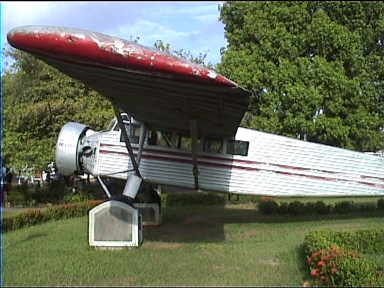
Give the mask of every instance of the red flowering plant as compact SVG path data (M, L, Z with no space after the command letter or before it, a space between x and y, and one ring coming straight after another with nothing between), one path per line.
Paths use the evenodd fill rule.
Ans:
M336 246L330 246L330 247L316 251L307 256L306 263L309 268L311 277L317 285L324 286L338 286L337 280L338 270L337 263L336 259L341 256L347 255L354 256L352 252L343 250Z

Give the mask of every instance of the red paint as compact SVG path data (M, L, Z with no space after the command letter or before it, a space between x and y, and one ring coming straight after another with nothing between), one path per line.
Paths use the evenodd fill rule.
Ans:
M215 84L231 87L237 87L236 84L223 76L218 74L214 75L212 71L202 66L190 63L185 60L121 39L87 31L57 27L38 27L34 26L30 27L27 26L14 29L8 33L7 38L9 43L15 48L61 60L82 64L101 65L112 67L145 71L150 73L155 72L162 73L171 76L179 76L193 80L205 81Z

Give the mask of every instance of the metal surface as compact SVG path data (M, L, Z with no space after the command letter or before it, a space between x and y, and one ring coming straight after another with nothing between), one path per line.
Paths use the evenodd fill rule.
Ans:
M91 209L89 213L89 244L92 246L116 247L133 246L139 246L142 242L141 219L138 210L123 202L111 200L112 201L107 201Z
M184 60L138 44L114 37L78 29L42 26L24 26L12 30L7 34L8 42L14 47L29 52L68 75L80 80L103 95L118 103L121 109L132 114L138 121L145 122L153 128L176 130L185 133L189 133L189 119L195 119L203 124L199 130L199 135L221 135L234 136L249 102L249 93L231 81L211 70Z
M199 174L197 158L198 149L197 148L197 137L198 139L197 130L197 121L195 120L191 120L190 123L191 136L192 144L192 156L193 166L192 171L194 178L195 189L198 190L199 188L198 176Z
M131 199L135 199L138 192L141 184L142 182L142 178L135 175L128 175L127 180L127 181L124 188L123 195L124 195L131 198Z
M114 104L114 111L116 116L117 122L120 128L121 133L123 137L124 141L125 144L130 157L130 160L132 164L136 175L141 178L139 167L133 153L129 138L126 131L121 114L117 107Z
M88 126L82 124L73 122L69 122L63 126L59 134L58 139L56 146L56 164L59 172L66 176L73 175L74 172L80 170L80 165L78 161L79 145L80 139L84 136Z
M250 142L248 156L232 156L227 154L198 152L197 163L199 167L199 188L206 190L245 194L283 196L307 196L311 197L324 196L375 196L384 195L384 158L380 157L324 145L312 143L244 128L239 128L235 139ZM144 180L156 183L190 188L194 189L194 178L191 172L193 166L192 153L181 150L149 145L144 145L140 169ZM122 170L131 168L131 164L127 162L128 156L123 145L119 143L119 131L102 132L98 153L98 163L91 172L102 176L118 169ZM113 175L117 178L127 179L127 172ZM134 145L134 152L137 153L138 147Z
M102 180L100 176L98 176L97 179L98 182L102 188L105 194L107 195L108 199L112 198L111 197L111 195L107 187L103 181Z

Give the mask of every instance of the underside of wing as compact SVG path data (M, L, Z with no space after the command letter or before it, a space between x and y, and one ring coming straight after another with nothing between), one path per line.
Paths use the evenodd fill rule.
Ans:
M197 120L199 134L209 136L234 136L249 103L249 93L233 82L211 70L204 67L153 49L142 46L136 43L98 33L78 29L44 26L26 26L12 29L7 35L9 43L14 47L31 53L66 74L81 81L109 99L122 110L133 115L135 119L157 129L178 131L189 134L190 120Z

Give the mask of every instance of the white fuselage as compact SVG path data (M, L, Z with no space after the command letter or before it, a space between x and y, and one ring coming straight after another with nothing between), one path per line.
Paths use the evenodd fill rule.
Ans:
M375 196L384 195L384 158L372 155L324 145L312 143L291 138L257 131L252 129L238 128L235 139L249 142L248 152L246 156L226 154L229 139L222 139L220 145L216 152L204 152L209 145L204 144L207 139L200 139L200 151L197 156L198 176L199 189L205 190L245 194L281 196ZM144 180L153 183L172 185L190 188L195 188L193 172L193 160L192 153L183 148L165 147L159 144L149 145L148 137L144 143L139 169ZM127 170L132 169L125 143L120 141L120 130L95 133L86 139L95 148L93 156L83 160L83 165L86 171L96 176L106 176L123 179L127 178L128 174ZM133 150L137 154L139 144L132 144Z

